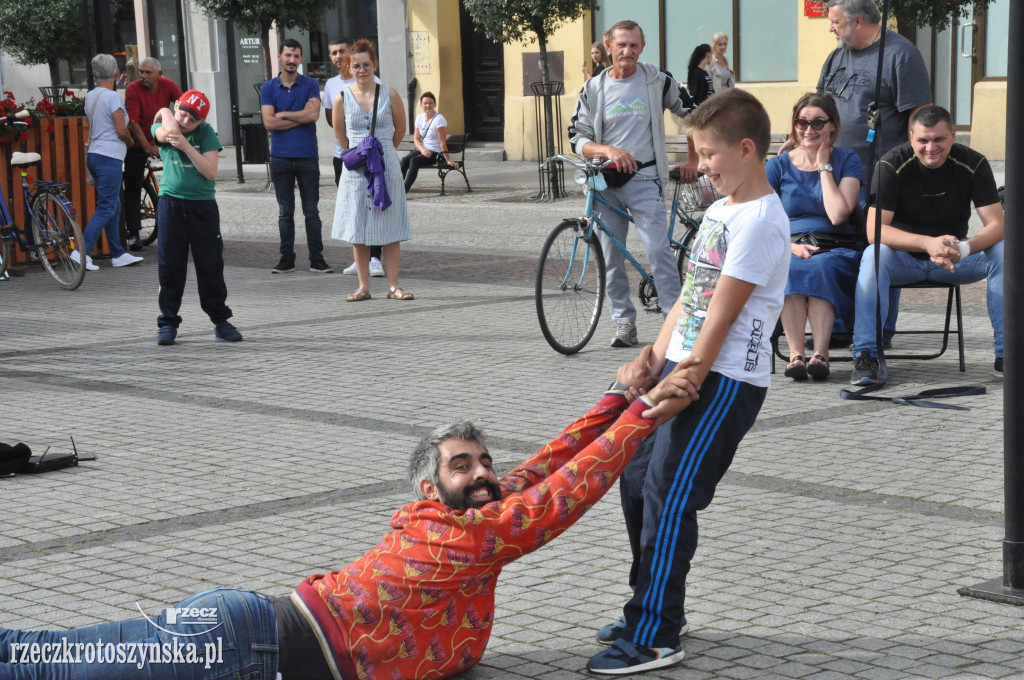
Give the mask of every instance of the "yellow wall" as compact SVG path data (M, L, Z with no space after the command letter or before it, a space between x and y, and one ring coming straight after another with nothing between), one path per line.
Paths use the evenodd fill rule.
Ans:
M754 83L737 82L737 86L751 92L762 102L771 117L773 134L789 134L793 106L797 99L805 93L815 89L822 65L830 52L836 47L836 41L829 29L828 19L823 17L805 17L803 10L803 1L795 2L793 10L798 13L797 33L798 37L798 80L794 82Z
M438 96L440 109L448 119L450 132L464 132L461 61L461 45L457 3L438 0L409 0L410 31L427 31L430 36L431 74L415 74L419 82L418 92L432 89ZM798 14L797 81L765 83L737 83L761 100L771 117L773 134L789 133L792 106L801 95L815 88L822 65L836 45L835 37L829 32L828 18L804 16L802 0L794 0L792 10ZM532 43L504 45L505 91L505 149L508 160L538 160L535 98L522 96L522 53L539 51L535 39ZM592 17L588 14L580 20L563 25L548 40L548 50L564 52L566 94L560 98L562 118L556 122L555 135L562 139L564 151L571 152L566 130L584 78L578 65L585 59L589 61L589 47L592 42ZM972 133L972 146L992 159L1005 158L1005 81L981 81L975 87ZM681 120L666 112L666 134L681 134ZM657 55L645 55L655 61Z
M1005 160L1007 116L1006 115L1007 81L1000 81L981 81L975 84L971 131L971 147L992 160Z
M505 149L508 160L538 160L537 146L536 101L534 97L523 97L523 52L539 52L539 46L535 40L528 44L513 44L504 46L505 92ZM555 139L561 138L563 152L571 153L567 130L571 115L584 80L579 64L585 59L589 60L589 49L592 42L590 27L592 23L589 13L581 20L563 25L548 39L547 50L551 52L560 51L564 53L565 94L560 99L562 119L555 122Z
M432 91L438 99L438 111L443 113L448 123L448 133L453 134L465 133L463 96L462 61L459 9L457 2L440 2L436 0L409 0L409 31L424 31L428 34L430 73L412 73L417 80L415 111L420 112L418 101L421 92Z

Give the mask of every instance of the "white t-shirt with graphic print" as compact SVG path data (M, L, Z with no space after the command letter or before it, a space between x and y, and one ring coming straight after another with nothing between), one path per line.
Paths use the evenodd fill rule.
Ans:
M639 164L656 160L651 124L652 107L648 99L648 90L645 71L639 69L629 78L616 79L609 76L604 78L604 103L602 137L602 143L627 150ZM657 166L650 166L638 172L643 177L656 178L658 174ZM662 115L661 102L656 102L657 115Z
M758 199L728 206L725 197L711 205L705 213L700 229L693 241L685 282L681 292L682 311L666 352L667 359L677 362L688 356L703 326L710 301L723 274L755 285L753 292L737 319L730 328L722 347L711 369L730 378L762 387L770 386L771 337L783 305L791 255L789 220L777 195L773 192Z

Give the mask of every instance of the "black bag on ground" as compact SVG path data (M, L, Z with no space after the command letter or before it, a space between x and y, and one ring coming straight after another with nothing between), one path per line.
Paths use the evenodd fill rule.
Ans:
M0 442L0 477L9 476L21 471L28 462L32 454L30 448L22 442L12 446Z

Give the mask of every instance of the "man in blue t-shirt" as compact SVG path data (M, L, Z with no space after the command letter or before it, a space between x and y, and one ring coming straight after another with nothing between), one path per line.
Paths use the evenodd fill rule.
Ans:
M311 272L333 273L323 258L322 225L318 210L319 190L319 170L316 122L320 114L320 89L316 80L297 72L303 58L302 44L293 39L285 39L279 47L278 56L281 67L279 75L263 84L260 94L262 120L265 128L271 132L271 155L270 170L279 206L280 260L272 273L293 272L295 259L294 189L297 182L304 217Z

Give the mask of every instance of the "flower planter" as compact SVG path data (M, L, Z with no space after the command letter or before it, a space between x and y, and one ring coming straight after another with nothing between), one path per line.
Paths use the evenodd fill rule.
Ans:
M83 232L96 207L95 189L88 185L85 160L86 152L84 142L88 139L89 127L87 116L77 117L60 117L42 120L28 129L29 137L23 140L0 141L0 186L8 200L16 225L24 228L30 220L26 220L19 170L10 166L10 155L16 151L40 153L42 159L39 165L30 169L30 176L38 179L63 181L68 183L66 194L76 210L78 220ZM108 254L109 250L103 234L93 255ZM26 258L19 248L14 248L12 263L25 262Z

